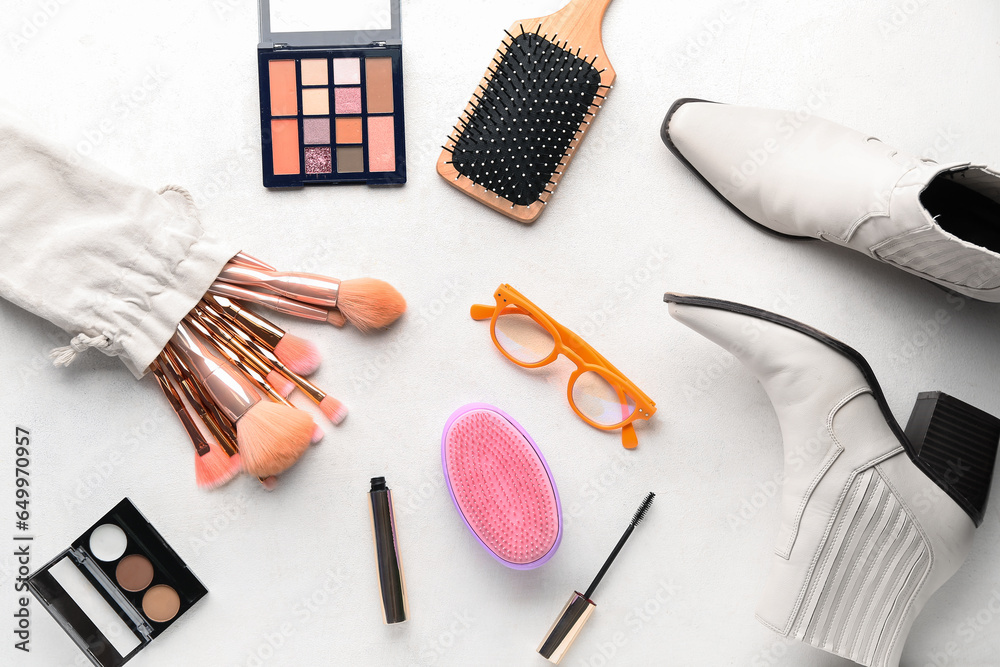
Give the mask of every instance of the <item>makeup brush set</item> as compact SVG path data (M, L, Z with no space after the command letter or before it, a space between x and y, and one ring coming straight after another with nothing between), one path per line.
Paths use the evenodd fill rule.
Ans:
M347 416L347 407L304 377L318 369L321 355L312 343L287 332L246 307L250 303L309 320L327 322L339 327L348 322L365 332L389 326L405 311L404 297L388 284L373 278L343 281L313 274L283 273L243 252L228 262L203 299L177 326L175 334L151 366L151 370L194 446L196 483L203 488L216 488L243 472L257 477L266 489L273 489L278 475L296 462L311 444L323 438L323 430L308 413L295 407L287 398L297 388L336 426Z

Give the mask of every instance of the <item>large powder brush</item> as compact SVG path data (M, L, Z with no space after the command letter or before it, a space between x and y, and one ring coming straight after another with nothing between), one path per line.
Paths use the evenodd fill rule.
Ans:
M614 81L615 75L602 45L601 22L611 0L575 0L553 15L515 22L508 31L486 73L451 133L437 164L437 172L453 186L494 209L518 221L528 223L536 220L555 190Z

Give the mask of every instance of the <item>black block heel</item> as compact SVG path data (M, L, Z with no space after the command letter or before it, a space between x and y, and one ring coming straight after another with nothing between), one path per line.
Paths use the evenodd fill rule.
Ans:
M936 483L962 506L978 526L982 523L986 510L1000 438L1000 419L942 392L925 392L919 394L905 430L915 454L932 480Z

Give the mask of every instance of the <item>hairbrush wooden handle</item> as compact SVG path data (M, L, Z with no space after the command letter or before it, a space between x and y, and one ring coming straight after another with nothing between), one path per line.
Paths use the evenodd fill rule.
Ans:
M599 56L598 62L605 63L600 67L609 67L608 59L603 47L602 36L602 23L604 15L612 0L574 0L555 13L548 16L521 22L515 25L519 30L522 23L525 30L533 30L541 23L543 34L547 33L550 40L560 39L569 41L568 47L574 51L578 46L582 49L579 55L589 60L595 55ZM602 79L602 83L610 86L614 79L614 73L612 69L610 82ZM510 32L517 34L512 27Z

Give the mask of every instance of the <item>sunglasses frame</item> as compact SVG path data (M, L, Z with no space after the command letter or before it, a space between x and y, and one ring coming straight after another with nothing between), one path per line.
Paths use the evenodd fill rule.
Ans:
M510 285L502 283L494 294L496 302L495 306L475 304L471 307L470 314L474 320L490 320L490 333L496 348L510 361L524 368L537 368L549 365L562 354L578 367L570 377L567 388L567 398L573 411L586 423L598 429L609 431L621 429L623 446L630 449L637 445L637 439L632 422L637 419L648 420L656 411L655 403L631 381L577 334L559 323ZM539 362L527 363L515 358L505 350L496 335L496 323L501 313L510 306L518 308L546 330L553 338L553 350ZM614 425L599 424L586 416L577 406L573 398L573 388L578 378L588 371L596 372L618 392L620 401L627 397L634 401L635 409L629 417Z

